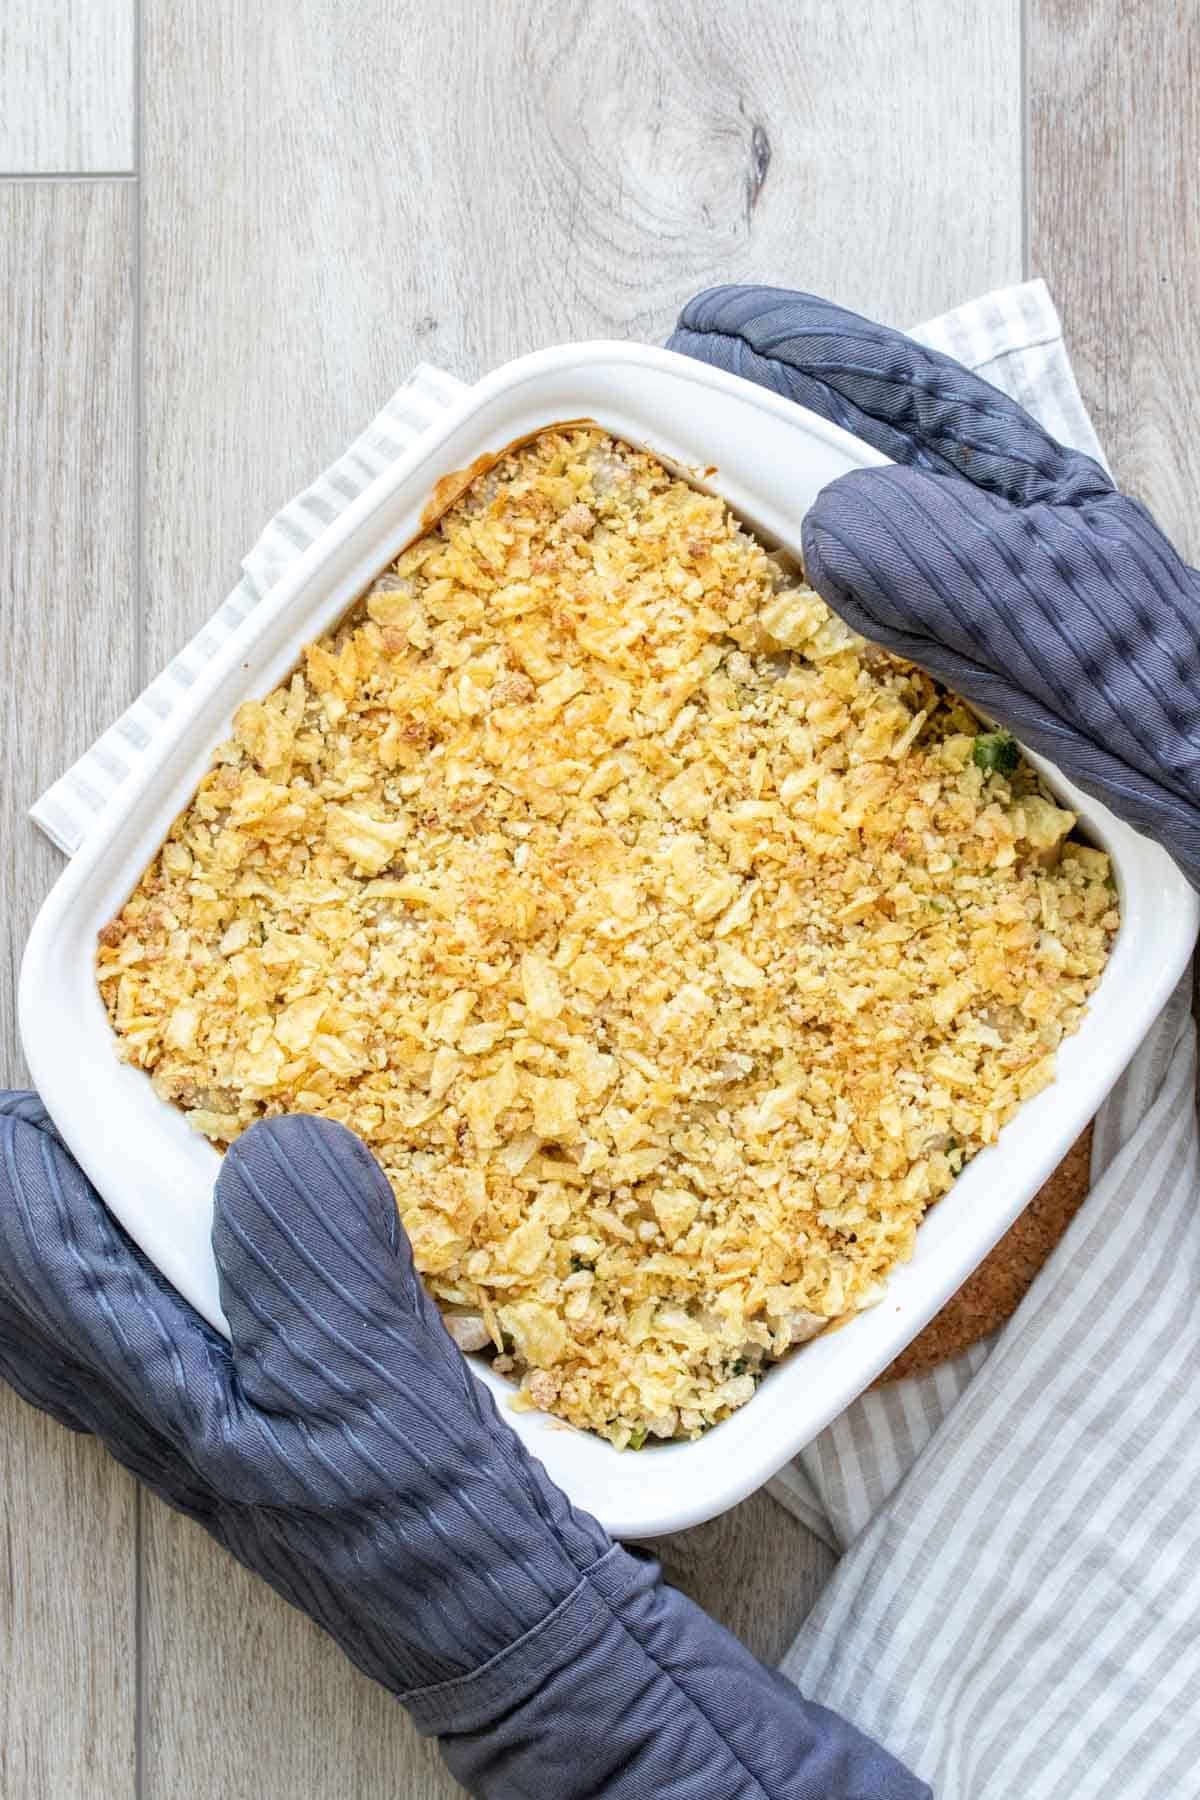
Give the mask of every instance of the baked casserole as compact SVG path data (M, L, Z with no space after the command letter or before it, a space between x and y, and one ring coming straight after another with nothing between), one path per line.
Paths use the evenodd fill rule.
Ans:
M1053 1079L1056 1046L1078 1026L1119 922L1107 857L1071 836L1074 824L1004 734L986 732L953 694L850 632L785 560L770 555L727 509L643 452L585 426L549 429L477 477L273 694L244 704L197 792L98 947L97 974L120 1054L220 1147L260 1118L298 1110L345 1122L364 1138L387 1172L422 1275L464 1350L491 1350L518 1398L624 1446L700 1433L749 1399L765 1368L791 1346L879 1301L925 1210L1025 1101Z

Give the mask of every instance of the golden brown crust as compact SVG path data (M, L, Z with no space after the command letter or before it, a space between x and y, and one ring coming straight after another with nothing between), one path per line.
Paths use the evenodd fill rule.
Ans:
M1117 924L1104 856L1063 840L1072 823L1021 765L1007 780L975 766L971 717L921 672L863 643L710 497L591 427L548 431L481 474L274 694L239 708L234 732L98 952L98 978L124 1054L218 1144L260 1117L297 1109L345 1121L366 1138L391 1179L419 1266L438 1301L486 1327L532 1403L626 1443L643 1435L695 1434L748 1399L765 1362L821 1325L876 1302L926 1208L1052 1072L1056 1043L1077 1025Z

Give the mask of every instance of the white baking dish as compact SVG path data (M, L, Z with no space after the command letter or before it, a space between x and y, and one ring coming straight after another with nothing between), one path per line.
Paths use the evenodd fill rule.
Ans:
M548 424L586 417L687 471L725 497L765 537L797 550L802 519L818 490L839 473L886 460L847 434L753 385L665 351L623 344L593 343L552 349L508 364L471 390L322 534L212 660L168 722L151 758L118 789L101 822L48 896L27 946L20 989L21 1028L32 1075L64 1137L114 1212L149 1256L210 1321L223 1327L208 1233L218 1153L153 1093L147 1077L120 1064L93 979L95 933L124 901L200 777L242 698L267 693L293 666L301 646L328 628L418 530L436 482ZM622 1536L651 1536L713 1516L753 1491L846 1406L926 1323L1008 1227L1094 1112L1181 973L1197 932L1197 900L1168 857L1052 772L1044 770L1114 861L1124 917L1115 950L1083 1028L1062 1050L1058 1082L1025 1107L997 1145L978 1156L920 1227L915 1258L893 1276L885 1302L772 1369L749 1404L702 1439L627 1455L539 1413L510 1414L514 1427L570 1496ZM477 1371L504 1403L509 1387L480 1362Z

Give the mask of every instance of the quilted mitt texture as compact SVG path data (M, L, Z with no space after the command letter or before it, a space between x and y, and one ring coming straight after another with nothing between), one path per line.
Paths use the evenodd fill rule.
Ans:
M214 1242L232 1345L197 1318L124 1235L63 1145L35 1094L0 1094L0 1372L21 1395L74 1429L96 1433L125 1465L330 1633L358 1666L401 1699L470 1792L490 1800L713 1800L917 1800L929 1791L842 1719L810 1703L661 1578L655 1562L614 1545L594 1519L575 1511L517 1439L453 1343L417 1277L386 1178L361 1142L341 1126L301 1116L253 1126L226 1156L216 1191Z

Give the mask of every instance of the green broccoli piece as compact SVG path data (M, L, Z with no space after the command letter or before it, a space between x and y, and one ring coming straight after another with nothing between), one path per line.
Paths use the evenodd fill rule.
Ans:
M974 741L973 762L987 774L996 774L1007 777L1015 771L1021 758L1017 742L1006 732L998 731L977 735Z

